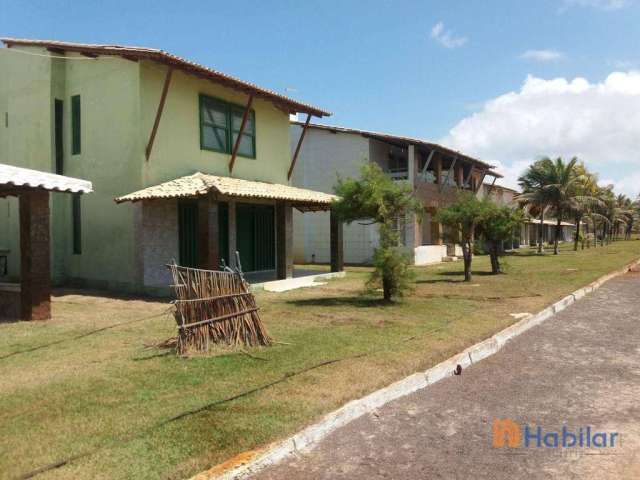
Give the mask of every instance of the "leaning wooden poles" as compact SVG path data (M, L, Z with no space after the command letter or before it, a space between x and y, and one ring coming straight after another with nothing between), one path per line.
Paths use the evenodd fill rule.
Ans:
M262 346L270 345L272 341L260 319L254 296L249 290L249 286L239 272L213 271L182 267L175 264L168 265L173 277L173 288L176 295L174 315L178 326L177 351L181 355L192 349L203 352L209 351L211 344Z

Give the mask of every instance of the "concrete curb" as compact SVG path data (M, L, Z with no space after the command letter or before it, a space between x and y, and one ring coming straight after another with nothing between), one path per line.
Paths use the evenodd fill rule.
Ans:
M197 475L192 479L203 480L229 480L245 478L290 456L309 450L329 434L359 417L376 409L392 401L422 389L452 375L458 364L463 369L496 353L510 340L545 321L593 291L609 280L626 273L636 266L640 265L640 259L620 269L601 277L595 281L565 297L539 312L531 315L508 327L489 338L470 347L424 372L416 373L362 398L349 402L337 410L328 414L317 423L308 427L291 437L259 452L246 462L232 467L226 471L208 475L206 471Z

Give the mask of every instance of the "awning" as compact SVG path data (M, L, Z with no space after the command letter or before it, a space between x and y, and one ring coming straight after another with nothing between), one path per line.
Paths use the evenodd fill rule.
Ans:
M159 199L182 198L195 197L213 193L224 196L241 198L278 200L291 202L296 208L302 211L309 211L328 210L332 201L337 200L337 196L321 192L284 185L227 177L216 176L198 172L192 175L183 177L115 198L117 203Z
M0 165L0 196L4 196L14 194L20 189L28 188L62 192L79 193L88 193L92 192L92 182L70 177L58 175L46 172L1 164Z

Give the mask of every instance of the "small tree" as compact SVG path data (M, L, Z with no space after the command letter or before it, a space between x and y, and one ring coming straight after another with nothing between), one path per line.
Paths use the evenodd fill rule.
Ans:
M472 281L471 267L473 250L473 244L477 226L481 221L487 207L487 202L478 200L476 196L469 192L461 192L458 197L455 203L449 206L439 209L435 217L435 220L449 227L453 230L458 232L463 253L465 281Z
M486 201L483 215L479 222L478 228L481 236L485 242L491 261L492 273L497 274L502 273L499 261L499 257L501 253L501 246L503 242L511 240L514 235L514 231L520 226L524 219L522 211L506 206L500 206L490 201Z
M368 282L370 288L382 288L385 301L390 301L395 297L401 297L409 289L412 273L409 269L409 257L399 246L399 235L396 226L399 219L407 215L415 214L421 216L424 207L413 196L412 188L408 183L394 181L382 171L378 164L368 163L362 167L360 179L346 178L339 178L334 192L341 198L333 203L332 208L339 218L346 223L357 221L368 221L379 225L380 243L374 254L374 270Z

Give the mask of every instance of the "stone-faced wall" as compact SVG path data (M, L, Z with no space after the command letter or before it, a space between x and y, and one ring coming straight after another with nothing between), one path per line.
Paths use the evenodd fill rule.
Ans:
M161 293L168 292L168 288L172 281L170 273L165 265L174 259L178 261L179 254L178 225L178 215L177 200L172 199L168 200L156 200L144 202L142 206L142 214L137 216L136 221L140 223L136 243L139 256L139 266L142 270L142 282L145 289L151 293L158 288Z

